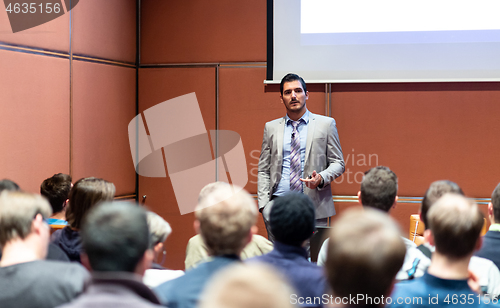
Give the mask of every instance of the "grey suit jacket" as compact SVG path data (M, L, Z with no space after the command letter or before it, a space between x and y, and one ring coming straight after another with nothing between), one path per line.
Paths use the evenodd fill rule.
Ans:
M323 218L335 215L335 210L332 198L331 183L334 179L340 176L344 172L345 168L341 146L340 144L335 119L310 113L309 118L305 157L303 175L309 176L315 170L324 178L324 184L322 188L310 189L303 185L304 193L308 195L314 202L316 209L316 219ZM273 194L276 190L281 179L283 156L283 145L284 139L285 117L266 123L264 133L261 152L258 167L258 199L259 209L263 209L270 200Z

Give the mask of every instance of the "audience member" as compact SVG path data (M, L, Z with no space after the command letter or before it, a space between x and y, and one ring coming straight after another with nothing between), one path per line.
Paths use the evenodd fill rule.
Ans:
M10 191L16 191L20 190L20 188L18 184L8 179L2 179L4 180L0 180L0 193L5 190Z
M214 276L201 296L200 308L293 308L294 297L290 297L294 292L285 280L272 268L262 264L250 263L232 265L222 270ZM294 301L299 301L299 298Z
M270 253L250 259L252 261L264 262L274 267L285 276L297 292L297 296L304 298L320 298L327 290L326 278L322 268L308 261L306 249L303 247L312 235L315 229L315 212L314 205L311 200L307 195L295 192L290 192L277 199L276 199L270 213L270 225L271 231L274 236L274 249Z
M44 180L41 185L40 190L41 195L47 198L52 208L52 216L48 220L49 225L67 225L66 216L66 206L68 202L68 198L72 185L72 180L71 176L66 174L59 173L53 175L53 176Z
M500 272L496 265L490 260L476 256L472 256L469 265L469 270L473 272L478 278L478 282L481 288L482 292L489 294L490 296L497 297L500 293ZM440 180L432 183L426 192L422 202L420 213L420 219L424 224L427 231L429 227L427 214L432 205L442 196L447 193L455 193L463 196L464 194L461 188L454 182L446 180ZM422 264L430 264L431 256L435 249L428 241L416 248L421 250L425 256L426 259L416 259L412 262L414 263L425 261Z
M43 260L47 253L50 234L50 228L44 220L51 215L51 209L49 204L43 197L19 191L15 192L4 191L0 196L0 245L2 249L2 258L0 262L0 307L4 308L17 307L23 307L50 308L68 302L82 292L85 282L89 277L88 273L81 265L55 261Z
M498 184L492 194L491 201L488 205L488 214L491 224L489 230L483 238L483 246L476 255L490 260L495 263L495 265L500 269L500 184Z
M69 225L62 229L56 231L52 234L51 241L62 249L68 256L71 261L81 262L80 257L82 250L81 240L79 231L81 227L83 219L91 208L99 202L110 201L114 198L115 188L114 184L98 178L91 177L78 180L74 185L69 194L69 203L66 212L66 217Z
M387 215L382 212L368 208L364 210L359 208L352 208L343 213L333 224L330 234L327 257L325 266L328 279L333 295L329 301L331 305L346 307L384 307L395 283L395 277L404 262L406 247L401 237L398 225Z
M185 267L186 270L196 266L201 262L207 261L210 257L208 253L208 249L204 243L200 235L198 234L189 239L186 250ZM252 241L244 248L239 257L243 260L253 257L262 255L269 252L273 249L273 244L269 240L262 236L255 234L252 237ZM207 185L201 190L198 199L199 202L207 195L219 187L223 186L227 186L230 184L223 182L215 182Z
M0 180L0 193L5 190L8 191L16 191L20 190L18 184L12 181L7 179L2 179L4 180ZM0 254L0 260L2 256L2 255L1 251Z
M358 193L358 201L365 208L374 208L388 214L392 208L396 207L398 198L397 196L398 188L398 183L396 174L386 166L377 166L367 171L362 181L360 189ZM424 256L422 252L416 249L416 244L404 237L401 237L406 247L406 254L404 263L397 275L396 279L401 280L410 279L421 276L424 274L426 268L430 265L430 261ZM318 265L325 265L326 253L328 249L328 241L324 241L318 256ZM414 263L417 258L420 262Z
M48 252L45 259L50 260L62 261L69 262L69 259L62 249L52 243L50 243L48 247ZM6 191L19 191L20 189L19 185L13 181L4 179L0 181L0 193L5 190ZM2 255L1 251L0 254L0 260L2 256Z
M410 281L397 284L392 296L392 304L397 307L434 307L448 305L467 304L468 307L484 307L488 300L473 292L468 283L469 273L468 266L474 250L480 249L481 243L480 233L483 225L483 216L476 204L460 195L454 194L446 194L429 208L426 219L430 229L425 230L424 236L431 245L435 246L435 250L432 256L432 260L427 272L421 277Z
M212 275L221 269L240 260L239 256L244 247L251 241L252 234L256 232L256 217L258 212L256 204L252 197L243 189L230 186L224 186L217 188L201 200L196 209L195 214L196 219L194 223L195 229L202 237L212 258L210 261L201 264L187 272L184 276L165 282L155 289L161 300L167 307L186 308L197 307L201 292Z
M157 260L160 255L162 256L162 265L165 260L166 252L164 245L164 243L169 235L171 234L172 230L168 222L165 221L162 217L155 213L148 211L147 214L147 221L150 234L150 240L151 248L154 253L154 260ZM164 282L183 276L184 272L180 270L168 270L161 265L153 262L151 268L146 270L144 274L143 281L148 287L153 288Z
M81 236L84 249L82 256L82 262L92 273L92 280L85 292L72 302L63 306L65 308L83 308L87 307L100 308L118 307L123 308L147 308L160 307L158 298L141 280L145 270L150 267L153 257L153 252L149 248L149 233L145 211L136 205L124 202L107 202L99 205L92 209L84 220L81 231Z

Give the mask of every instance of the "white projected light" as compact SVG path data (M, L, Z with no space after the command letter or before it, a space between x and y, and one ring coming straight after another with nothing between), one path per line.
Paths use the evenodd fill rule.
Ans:
M378 1L370 0L351 0L347 1L327 0L313 0L311 1L301 1L301 33L336 33L422 31L484 30L493 30L500 29L500 19L497 15L500 11L500 0L425 0L417 1L383 0Z
M294 72L302 76L309 82L378 82L445 81L500 81L500 19L497 14L500 10L500 0L342 0L274 0L273 32L273 80L278 81L287 73Z

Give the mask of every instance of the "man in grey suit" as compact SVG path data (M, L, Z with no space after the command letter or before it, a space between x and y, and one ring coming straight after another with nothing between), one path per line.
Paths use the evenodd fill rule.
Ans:
M282 78L280 86L280 98L287 111L286 116L266 123L264 133L258 168L258 200L259 208L263 215L270 240L274 240L269 225L269 215L273 200L282 196L289 191L297 191L305 193L313 200L316 211L316 224L326 226L328 217L335 215L335 210L332 198L331 183L334 179L342 175L345 168L342 151L340 144L335 120L332 118L314 114L307 110L306 102L309 97L304 79L295 74L288 74Z

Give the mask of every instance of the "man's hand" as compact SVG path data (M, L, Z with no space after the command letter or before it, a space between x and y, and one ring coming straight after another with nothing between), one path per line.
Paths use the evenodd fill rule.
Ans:
M310 176L308 178L304 179L301 178L300 180L305 183L306 186L311 189L314 189L323 183L323 179L321 175L315 172L317 171L315 169Z

